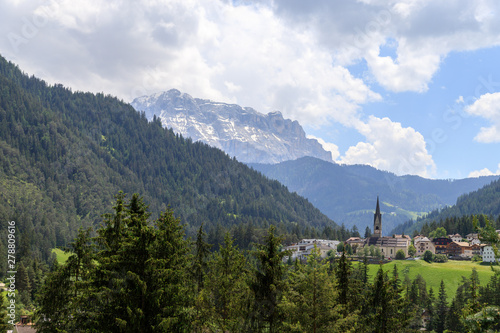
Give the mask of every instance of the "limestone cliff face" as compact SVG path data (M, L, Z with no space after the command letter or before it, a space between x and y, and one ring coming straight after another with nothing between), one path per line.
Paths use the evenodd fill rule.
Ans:
M322 146L315 139L308 139L301 125L296 121L285 119L279 111L271 112L266 115L258 112L251 108L244 108L238 105L214 102L209 100L197 99L174 89L164 92L137 98L132 102L132 106L139 111L144 111L148 119L152 119L155 114L162 122L163 126L170 128L186 137L190 137L195 141L201 141L225 151L228 155L236 157L239 161L247 163L277 163L306 156L314 157L332 162L331 153L324 150Z

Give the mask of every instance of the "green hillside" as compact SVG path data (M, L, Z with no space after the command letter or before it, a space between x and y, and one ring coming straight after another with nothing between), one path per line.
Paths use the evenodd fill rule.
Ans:
M500 181L496 180L478 190L460 196L457 200L455 205L433 211L420 218L415 219L405 222L392 230L393 233L399 233L404 232L405 234L420 233L427 234L431 231L439 227L444 227L449 233L459 233L464 236L469 233L475 232L472 225L472 215L480 215L479 222L484 227L484 219L481 215L488 216L496 229L500 229Z
M187 236L193 236L203 222L213 244L222 241L223 229L231 229L239 246L246 247L251 242L257 240L270 223L276 225L280 233L289 239L312 235L325 229L331 231L336 225L305 199L289 191L277 181L270 181L259 173L229 157L221 151L203 144L191 142L163 128L157 118L148 123L146 117L118 99L108 95L77 92L59 85L50 86L43 81L23 74L19 68L0 57L0 220L17 222L17 254L19 258L30 256L46 262L51 256L51 249L65 244L75 236L78 228L98 225L102 221L101 214L111 211L115 195L121 190L128 194L139 193L149 203L153 218L170 206L185 225ZM5 239L1 239L1 248L5 249ZM3 261L0 268L6 272ZM7 228L2 222L0 228Z
M365 165L342 165L331 163L310 157L305 157L292 161L288 161L273 165L259 164L250 165L268 177L278 180L290 189L305 197L325 214L340 224L344 223L349 229L355 224L362 232L366 226L372 227L376 198L380 197L383 216L383 234L392 235L391 229L411 219L415 219L430 211L453 204L460 195L478 189L500 177L494 176L455 180L445 180L427 179L416 176L400 176Z

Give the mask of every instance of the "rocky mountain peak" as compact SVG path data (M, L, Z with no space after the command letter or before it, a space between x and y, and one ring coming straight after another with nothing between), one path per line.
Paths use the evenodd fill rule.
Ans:
M136 110L145 112L147 118L151 120L155 116L161 119L163 126L171 128L185 137L189 137L196 141L201 141L223 150L230 156L234 156L240 161L247 163L277 163L306 156L311 156L332 162L331 153L324 150L322 146L315 139L308 139L301 125L296 121L285 119L280 111L274 111L267 114L262 114L251 108L232 104L216 102L210 100L194 98L175 89L137 98L131 104Z

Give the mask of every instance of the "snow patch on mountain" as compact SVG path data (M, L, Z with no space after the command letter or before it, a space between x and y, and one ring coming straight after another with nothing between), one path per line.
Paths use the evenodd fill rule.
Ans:
M152 120L154 116L160 119L164 127L172 128L174 132L178 133L185 137L190 137L194 141L200 141L223 150L229 155L236 157L239 161L247 163L268 163L272 164L307 156L312 156L332 163L332 154L324 149L316 139L307 138L305 132L298 122L283 118L281 112L277 111L271 112L266 115L258 112L251 108L235 105L194 98L177 90L173 89L166 92L136 98L131 104L138 111L144 111L148 119Z

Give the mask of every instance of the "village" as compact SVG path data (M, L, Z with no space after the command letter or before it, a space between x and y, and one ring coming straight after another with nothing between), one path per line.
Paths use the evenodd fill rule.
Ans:
M377 198L376 210L374 215L373 236L366 238L356 237L352 237L342 242L338 240L310 239L303 239L298 243L285 247L284 250L288 250L292 253L286 260L293 260L297 259L304 260L316 246L322 258L333 255L338 256L344 251L349 255L356 257L369 256L387 260L400 259L409 259L422 257L426 251L430 251L434 255L445 255L448 259L455 260L469 260L480 257L483 262L500 262L500 259L495 259L495 254L491 245L482 243L477 233L468 234L463 236L459 234L448 235L447 237L438 237L430 239L422 235L418 235L412 238L407 235L402 235L382 236L382 216L380 210L379 199ZM500 230L496 231L500 234Z

